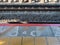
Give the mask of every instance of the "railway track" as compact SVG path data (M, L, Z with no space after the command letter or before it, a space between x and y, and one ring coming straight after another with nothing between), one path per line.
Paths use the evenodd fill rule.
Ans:
M60 11L60 5L58 4L54 5L56 4L33 4L21 5L23 4L19 5L10 5L12 4L8 5L1 5L0 3L0 11L7 11L5 10L10 11Z
M60 23L60 11L39 11L41 12L37 11L31 11L33 12L29 11L0 11L0 22L2 22L6 21L6 23L31 23L29 24L36 23L34 24L39 23L46 23L44 24L49 23Z
M0 8L0 11L60 11L60 8Z
M0 20L2 20L2 22L5 22L3 20L9 20L9 21L6 21L6 23L49 23L50 24L50 23L60 23L60 5L0 5L0 11L1 13L0 14L1 16L0 16ZM14 19L18 19L14 21L10 21ZM21 10L23 12L25 11L25 13L21 13ZM15 13L12 13L12 12L16 11ZM40 11L43 12L43 13L40 13ZM31 12L31 11L35 11L35 12ZM7 13L5 13L7 11ZM54 12L53 14L52 12ZM44 11L46 11L44 12ZM45 13L43 14L43 13ZM10 12L9 11L10 11ZM27 12L28 12L28 13ZM59 12L59 13L58 13ZM47 14L46 13L47 13ZM15 22L16 21L16 22Z

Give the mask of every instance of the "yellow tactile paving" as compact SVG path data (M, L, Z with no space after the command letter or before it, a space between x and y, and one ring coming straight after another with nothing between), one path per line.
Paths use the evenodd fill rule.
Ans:
M48 45L60 45L60 44L59 40L55 37L51 37L47 38L48 43L47 41Z
M35 38L35 45L46 45L46 39L42 37L39 37Z
M7 38L0 38L0 45L9 45L9 39Z
M60 40L59 42L60 38L52 37L44 38L46 37L34 37L36 38L32 37L22 37L24 38L20 37L12 37L8 38L0 38L0 45L60 45Z
M21 38L19 37L15 38L10 38L9 43L11 45L21 45Z
M34 45L34 38L32 37L24 37L22 42L24 43L21 45Z
M0 44L1 45L21 45L21 38L19 37L16 37L12 38L0 38L0 42L4 42Z

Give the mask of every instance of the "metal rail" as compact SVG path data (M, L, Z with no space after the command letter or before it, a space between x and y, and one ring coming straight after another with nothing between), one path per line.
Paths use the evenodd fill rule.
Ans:
M39 4L41 5L37 4L36 5L30 4L32 5L0 5L0 11L7 11L5 10L10 11L60 11L60 5L48 4Z
M60 11L60 8L26 8L28 9L20 8L21 9L15 8L0 8L0 11Z

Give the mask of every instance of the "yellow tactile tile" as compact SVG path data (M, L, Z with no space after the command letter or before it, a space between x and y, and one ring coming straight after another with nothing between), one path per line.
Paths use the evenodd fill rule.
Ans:
M25 45L60 45L60 40L59 42L60 38L54 37L46 37L48 38L40 37L34 37L36 38L32 37L22 37L24 38L20 37L11 37L7 38L0 38L0 45L22 45L20 44Z
M22 40L23 44L21 45L34 45L34 38L32 37L23 37L23 42Z
M17 37L13 38L10 38L9 44L12 45L21 45L21 37Z
M0 45L9 45L9 41L8 38L0 38Z
M15 37L11 38L0 38L0 42L4 42L5 43L1 44L0 45L21 45L21 38L19 37Z
M35 45L46 45L46 39L42 37L39 37L35 38Z
M59 40L55 37L49 37L48 39L47 37L48 45L60 45L60 44Z

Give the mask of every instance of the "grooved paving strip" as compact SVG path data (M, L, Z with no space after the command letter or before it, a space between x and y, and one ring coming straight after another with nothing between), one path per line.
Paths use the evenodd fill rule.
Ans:
M60 45L60 39L59 41L60 37L59 38L55 37L46 37L48 38L42 37L22 37L24 38L20 37L10 37L12 38L8 37L10 38L0 38L0 45Z
M2 42L0 45L21 45L21 37L15 37L13 38L0 38L0 42Z
M42 37L41 38L37 37L35 40L35 45L48 45L46 43L46 39Z
M52 37L48 37L50 38L47 38L48 42L49 45L60 45L60 44L59 40L55 37L56 38Z
M34 38L32 37L23 37L23 42L22 40L23 44L21 45L34 45Z
M0 45L8 45L9 43L9 39L7 38L0 38Z
M19 37L15 38L9 38L11 39L9 43L11 45L21 45L21 38Z

